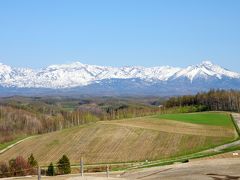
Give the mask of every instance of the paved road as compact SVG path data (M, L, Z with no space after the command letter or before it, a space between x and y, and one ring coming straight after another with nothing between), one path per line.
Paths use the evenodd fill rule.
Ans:
M122 178L111 178L97 177L93 177L87 176L85 177L76 177L66 179L68 180L125 180Z
M178 164L160 167L156 167L152 168L137 170L131 172L125 173L122 177L131 180L137 179L148 180L159 180L157 179L166 180L232 180L236 179L235 180L239 179L240 180L240 158L236 158L238 159L228 159L206 160L201 160L193 162L191 162L183 164Z
M232 115L235 121L239 128L240 130L240 114L238 113L232 113Z
M220 152L220 151L225 149L231 147L238 145L240 145L240 140L236 141L235 141L231 143L230 143L215 147L216 148L209 149L202 152L204 153L211 152L215 151L213 152Z

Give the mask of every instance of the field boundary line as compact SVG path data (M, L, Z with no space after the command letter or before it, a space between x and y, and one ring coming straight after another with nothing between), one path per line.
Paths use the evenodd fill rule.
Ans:
M16 142L12 144L1 150L0 149L0 154L3 154L5 152L18 144L20 144L20 143L29 139L33 137L34 136L29 136L31 137L27 137Z

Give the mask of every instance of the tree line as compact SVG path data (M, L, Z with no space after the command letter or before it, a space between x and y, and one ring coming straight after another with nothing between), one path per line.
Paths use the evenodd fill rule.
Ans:
M165 102L165 107L167 108L180 107L191 107L196 111L203 111L207 110L212 111L227 111L240 112L240 91L232 90L209 90L211 91L199 93L195 95L188 95L176 97L171 98Z
M46 133L64 129L88 123L95 122L103 120L112 120L119 119L136 117L154 114L160 109L155 106L136 104L119 103L111 104L107 103L101 104L90 104L78 106L72 110L67 110L61 107L56 104L52 105L45 104L40 102L29 103L12 101L9 103L0 103L0 144L3 143L8 142L20 137L24 137L30 135Z

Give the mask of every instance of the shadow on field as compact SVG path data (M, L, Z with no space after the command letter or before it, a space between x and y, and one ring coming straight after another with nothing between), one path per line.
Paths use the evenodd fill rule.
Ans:
M228 175L214 174L205 174L207 175L214 179L215 180L239 180L240 178L240 176L232 176Z

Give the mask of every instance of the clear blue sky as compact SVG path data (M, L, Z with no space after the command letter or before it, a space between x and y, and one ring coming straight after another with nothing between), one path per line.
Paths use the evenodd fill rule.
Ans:
M232 70L240 72L240 0L234 0L117 0L16 0L0 0L0 62L19 67L29 67L38 68L53 64L67 63L75 61L91 64L116 66L133 65L151 66L164 65L170 65L183 67L190 64L195 64L207 59Z

